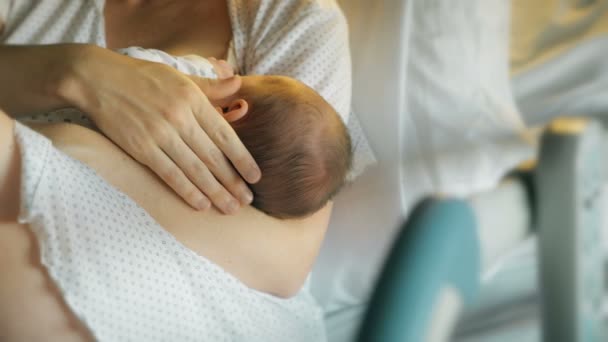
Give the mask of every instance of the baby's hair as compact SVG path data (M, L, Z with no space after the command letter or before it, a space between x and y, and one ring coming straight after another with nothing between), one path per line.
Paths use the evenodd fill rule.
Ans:
M254 195L253 206L270 215L281 219L306 217L324 207L333 197L343 185L352 162L351 141L346 127L334 109L320 96L310 88L294 80L285 77L265 76L263 82L263 94L243 86L239 94L248 102L249 110L245 117L231 124L262 170L262 177L259 182L250 186Z

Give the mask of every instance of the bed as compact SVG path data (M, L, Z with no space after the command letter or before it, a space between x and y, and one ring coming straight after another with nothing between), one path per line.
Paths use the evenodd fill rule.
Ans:
M518 181L502 181L506 175L524 161L535 158L538 152L538 132L535 128L562 114L599 116L608 111L608 98L600 95L608 88L608 62L604 57L608 41L604 38L607 1L575 1L541 0L531 5L536 11L527 11L524 0L470 0L455 2L442 0L378 1L351 0L339 1L349 22L353 57L353 111L377 161L338 196L327 237L312 274L311 289L323 308L330 341L355 341L381 268L403 222L421 199L433 193L465 199L475 211L480 247L480 291L476 305L465 308L452 339L460 341L536 341L540 339L537 242L531 228L525 187ZM499 219L505 210L512 212L508 222ZM517 41L519 31L527 30L532 33ZM535 19L534 13L544 13L544 22ZM362 143L358 133L354 143Z

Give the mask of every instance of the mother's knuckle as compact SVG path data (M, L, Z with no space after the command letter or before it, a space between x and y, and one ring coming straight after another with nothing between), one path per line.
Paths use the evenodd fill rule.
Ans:
M232 135L230 130L226 128L222 127L222 128L216 130L215 136L216 144L220 146L225 146L229 145L232 139Z
M196 161L191 163L189 168L188 169L193 176L199 177L199 178L204 176L207 170L207 168L200 160L196 160Z
M200 96L200 91L190 82L185 81L177 85L176 90L176 94L180 100L184 101L188 103L191 103L197 100Z
M215 148L210 148L207 150L206 163L209 168L217 170L220 166L224 160L224 157L220 150L214 147Z
M186 115L182 109L178 105L174 105L168 107L163 113L163 117L172 125L176 127L180 127L180 128L185 126L187 121Z
M148 132L153 138L156 142L161 144L166 143L169 139L169 131L165 124L161 122L153 122L148 124L146 128Z
M227 188L233 189L237 189L245 185L244 184L243 180L240 177L235 174L233 175L235 176L230 176L224 183Z
M220 186L216 185L217 186L209 186L206 190L206 192L208 196L216 201L221 201L226 195L225 196L225 191Z
M166 101L160 110L162 115L165 119L169 119L174 117L179 114L182 110L182 105L179 98L175 97L172 97Z
M141 134L133 134L127 136L125 142L125 146L121 146L126 150L134 157L142 162L146 162L147 160L149 148L148 140Z
M159 176L168 183L172 184L176 184L180 178L179 170L174 166L166 166L161 168L159 172Z

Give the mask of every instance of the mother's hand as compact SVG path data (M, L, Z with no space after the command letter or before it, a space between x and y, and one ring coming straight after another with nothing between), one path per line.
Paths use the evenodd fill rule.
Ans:
M254 184L261 176L260 170L252 157L229 124L213 107L225 105L241 86L241 79L236 77L218 81L187 76L166 65L134 59L103 49L92 47L82 54L72 69L72 75L64 80L59 87L59 93L66 101L75 105L88 114L104 134L137 160L151 169L193 207L204 210L212 203L225 213L235 213L242 203L247 204L252 201L252 194L243 179Z

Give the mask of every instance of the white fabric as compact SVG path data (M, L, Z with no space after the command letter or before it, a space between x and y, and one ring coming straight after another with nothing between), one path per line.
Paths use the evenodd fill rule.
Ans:
M281 299L251 289L210 261L186 248L160 226L140 207L129 198L103 180L90 168L55 149L48 139L17 123L16 133L22 156L22 196L20 222L29 224L39 241L42 262L58 286L71 309L86 325L98 340L105 341L304 341L321 341L325 339L321 312L308 292L302 291L290 299Z
M608 32L608 0L512 0L511 61L512 71L516 73L528 70L553 58L569 50L576 45L597 36Z
M333 313L365 305L374 286L376 278L400 222L407 217L410 209L421 197L436 193L462 196L495 186L502 176L521 161L533 155L535 145L523 139L527 133L513 100L510 87L508 58L509 14L510 1L504 0L418 0L386 1L346 0L340 2L350 25L353 66L353 109L358 115L378 160L378 165L371 168L336 198L329 231L313 272L312 288L330 320ZM336 335L336 341L349 334L343 331ZM351 331L355 331L358 321L352 321Z
M471 0L455 2L440 0L431 2L413 1L412 28L408 67L408 118L406 122L405 147L410 160L408 170L434 191L467 194L471 191L493 187L503 174L533 151L517 137L525 134L525 127L514 102L510 87L509 70L509 54L510 0ZM516 148L521 144L521 152Z
M608 60L605 55L608 50L608 33L580 42L564 53L516 76L512 82L515 95L525 119L529 124L540 125L548 122L559 115L581 115L598 117L604 122L608 122L608 96Z
M42 44L65 43L90 43L105 47L105 36L102 13L103 5L103 0L81 0L73 1L51 0L38 1L32 0L7 0L11 3L6 20L6 27L0 38L0 42L4 44Z
M349 53L347 24L342 13L333 0L272 0L268 1L228 0L233 32L233 39L237 63L241 74L275 74L289 76L297 79L314 89L332 105L346 122L350 111L351 89L351 69Z
M128 47L130 48L119 49L117 52L131 57L154 62L166 64L176 69L185 74L208 78L217 78L217 74L212 65L207 59L197 55L175 56L169 54L163 51L155 49L146 49L139 47Z

